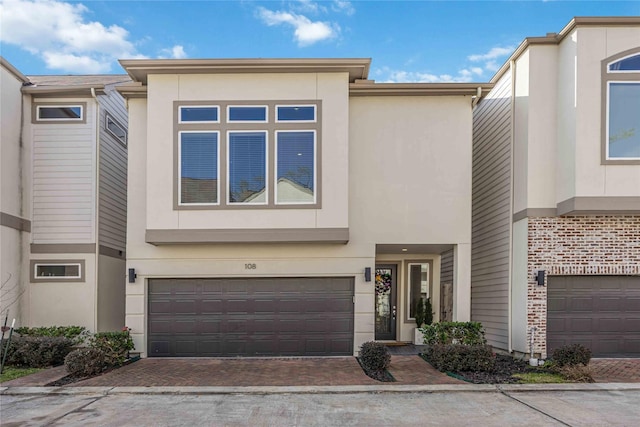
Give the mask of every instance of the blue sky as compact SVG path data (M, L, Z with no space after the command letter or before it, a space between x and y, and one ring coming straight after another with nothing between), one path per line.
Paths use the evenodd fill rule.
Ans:
M426 81L488 81L496 70L524 38L559 31L575 16L623 16L640 15L640 1L372 1L324 0L262 1L240 0L218 1L203 0L181 1L124 1L0 0L0 49L3 56L26 75L123 73L116 59L123 58L277 58L363 57L372 58L370 77L380 82Z

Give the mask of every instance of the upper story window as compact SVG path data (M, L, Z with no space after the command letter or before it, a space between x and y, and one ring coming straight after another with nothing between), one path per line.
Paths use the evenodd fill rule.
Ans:
M267 106L228 106L228 122L267 122Z
M52 103L50 104L35 104L34 123L59 122L76 122L85 123L85 103L71 104Z
M320 172L318 162L320 146L319 138L321 125L318 116L320 101L302 102L282 101L237 103L237 101L189 102L175 101L174 106L177 173L176 209L257 208L279 208L290 206L300 208L318 208L320 204L319 190ZM215 107L215 121L203 120L203 110L208 111L209 119L214 117L212 112ZM185 119L185 115L194 114L191 121Z
M219 107L213 105L209 106L203 105L201 106L180 106L178 114L179 118L178 123L219 123Z
M114 119L108 114L106 114L105 119L105 126L106 130L116 138L121 143L126 146L127 142L127 133L124 127L122 126Z
M604 159L606 163L640 163L640 49L635 49L614 56L603 61L603 141Z

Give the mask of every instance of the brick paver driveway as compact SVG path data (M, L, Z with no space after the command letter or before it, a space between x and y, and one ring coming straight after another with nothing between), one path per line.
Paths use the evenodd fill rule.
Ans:
M594 380L598 383L608 382L609 383L640 383L640 358L634 358L632 359L592 359L589 364Z
M366 376L354 357L334 358L225 359L147 358L100 376L72 384L76 386L325 386L348 385L373 385L381 383ZM462 383L437 371L417 355L411 356L393 356L389 370L398 382L390 384L457 384Z

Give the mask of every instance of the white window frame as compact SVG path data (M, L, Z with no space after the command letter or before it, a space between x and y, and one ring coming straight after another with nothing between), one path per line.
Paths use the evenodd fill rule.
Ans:
M314 104L294 104L296 105L288 104L276 104L275 109L275 123L317 123L317 106ZM278 120L278 110L282 107L290 108L305 107L313 107L314 117L312 120Z
M231 104L227 105L226 112L226 123L269 123L269 109L268 105L260 104L251 105L245 104ZM230 115L230 108L265 108L265 120L231 120Z
M127 142L128 138L127 130L116 120L107 112L105 115L105 130L118 140L122 145L127 146ZM109 120L124 133L124 137L122 138L118 136L115 132L110 129L109 124Z
M226 134L226 201L226 206L267 206L269 203L269 146L269 132L267 129L259 130L233 129L235 130L228 130ZM231 195L230 166L230 146L231 141L230 134L234 133L240 133L244 134L249 133L253 133L264 134L265 138L264 146L265 144L265 188L264 190L265 198L264 202L247 203L243 202L230 202ZM236 124L241 122L232 122Z
M220 130L183 130L178 132L178 206L219 206L220 204ZM182 161L181 163L182 155L182 135L187 133L196 133L200 134L207 133L213 133L217 135L216 144L217 177L216 181L217 187L217 203L186 203L182 202Z
M287 130L276 130L274 135L275 139L274 162L274 191L275 195L274 200L274 204L278 206L297 205L313 205L317 204L317 177L318 173L317 162L317 131L314 129L291 129ZM278 135L281 133L293 133L308 132L313 133L313 164L314 168L313 181L313 202L278 202L278 182L277 184L278 176Z
M412 304L412 298L411 291L412 293L411 273L411 267L415 265L427 265L427 287L426 298L431 298L430 289L432 286L431 280L432 276L432 263L427 261L415 261L411 260L413 261L408 262L406 267L407 281L407 320L411 321L411 320L415 321L415 317L411 317Z
M36 105L36 121L39 122L83 122L85 113L84 105L80 104L57 104L53 105ZM49 109L52 108L80 108L80 118L41 118L41 113L40 113L42 109Z
M221 113L219 105L182 105L178 107L178 124L203 124L216 123L220 123L220 117ZM182 110L187 108L216 108L217 114L218 119L214 121L215 120L194 121L186 120L182 120Z
M605 134L606 138L606 160L615 161L636 161L640 160L640 157L611 157L610 154L610 140L609 142L610 134L609 124L610 120L610 102L611 104L610 93L611 93L610 88L611 84L629 84L640 85L640 80L606 80L606 114L605 118L606 122ZM640 74L640 71L634 71L632 72ZM619 61L614 61L611 63L618 62ZM634 54L629 56L635 56ZM631 71L625 71L628 73Z
M630 58L636 56L640 56L640 52L635 52L614 60L607 63L606 68L606 72L615 74L640 73L640 70L610 70L609 68L612 64L623 61L628 58Z
M46 263L42 262L34 263L34 267L33 276L35 280L40 280L44 281L55 280L65 281L66 280L75 280L82 279L82 263L78 262L54 262ZM78 266L78 276L38 276L38 267L59 267L62 266Z

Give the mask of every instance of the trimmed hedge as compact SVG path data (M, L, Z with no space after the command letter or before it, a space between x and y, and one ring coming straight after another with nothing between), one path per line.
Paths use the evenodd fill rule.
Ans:
M13 337L7 355L7 364L17 366L37 368L62 365L66 355L71 352L74 342L66 337L32 336Z
M67 372L71 375L78 377L94 376L102 372L107 366L105 355L101 350L93 348L80 348L69 353L65 358L64 362Z
M433 366L437 369L442 372L477 371L492 371L496 362L496 356L493 352L491 347L487 345L433 344L427 350L424 354L425 359Z
M376 372L386 370L390 364L391 356L389 350L384 344L377 342L371 341L363 343L359 351L359 359L366 369Z
M551 357L553 361L557 366L562 367L567 366L588 365L592 355L591 350L580 344L572 344L563 346L554 350Z
M431 325L427 325L421 328L424 338L424 343L429 345L442 344L485 345L486 341L484 329L480 322L440 322Z
M20 327L15 329L16 333L22 336L49 337L64 337L72 340L75 345L83 343L86 338L89 334L86 328L81 326L52 326L50 327Z

